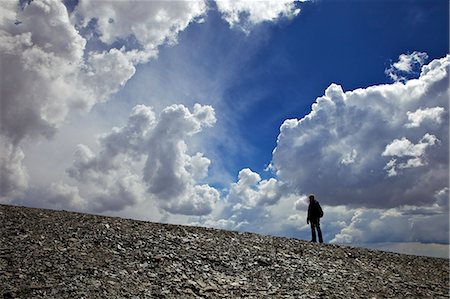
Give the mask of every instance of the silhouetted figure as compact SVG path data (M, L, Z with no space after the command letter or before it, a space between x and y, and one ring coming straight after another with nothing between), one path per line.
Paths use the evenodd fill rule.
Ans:
M315 230L317 230L318 237L320 243L323 243L322 233L320 227L320 219L323 215L323 212L321 207L318 201L316 201L314 195L310 194L312 195L309 195L309 202L307 220L307 224L310 224L311 226L312 239L311 240L312 242L316 242L316 234Z

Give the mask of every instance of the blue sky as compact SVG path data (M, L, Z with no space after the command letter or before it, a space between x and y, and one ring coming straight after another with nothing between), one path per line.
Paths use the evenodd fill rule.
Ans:
M309 239L309 228L306 224L306 194L315 193L326 211L322 224L326 242L364 246L411 253L448 256L448 118L449 10L448 1L233 1L156 1L114 2L37 0L29 3L4 3L0 52L2 56L2 153L0 165L4 171L0 203L73 210L161 222L200 225Z

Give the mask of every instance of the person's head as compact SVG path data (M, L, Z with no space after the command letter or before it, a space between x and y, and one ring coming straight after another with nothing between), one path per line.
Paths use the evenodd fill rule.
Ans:
M308 197L310 201L310 202L314 201L315 197L314 194L310 194Z

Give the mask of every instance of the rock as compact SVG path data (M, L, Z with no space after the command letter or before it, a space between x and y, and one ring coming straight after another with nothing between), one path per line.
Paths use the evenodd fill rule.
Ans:
M157 262L161 262L163 258L162 257L161 255L157 255L152 258L153 260L153 261Z

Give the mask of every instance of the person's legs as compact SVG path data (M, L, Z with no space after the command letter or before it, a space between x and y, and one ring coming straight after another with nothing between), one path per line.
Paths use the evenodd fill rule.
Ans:
M319 241L321 243L323 243L322 233L321 231L320 224L319 220L317 220L316 227L318 235Z
M311 242L316 242L316 238L315 227L314 221L310 221L311 228L311 232L312 236Z

